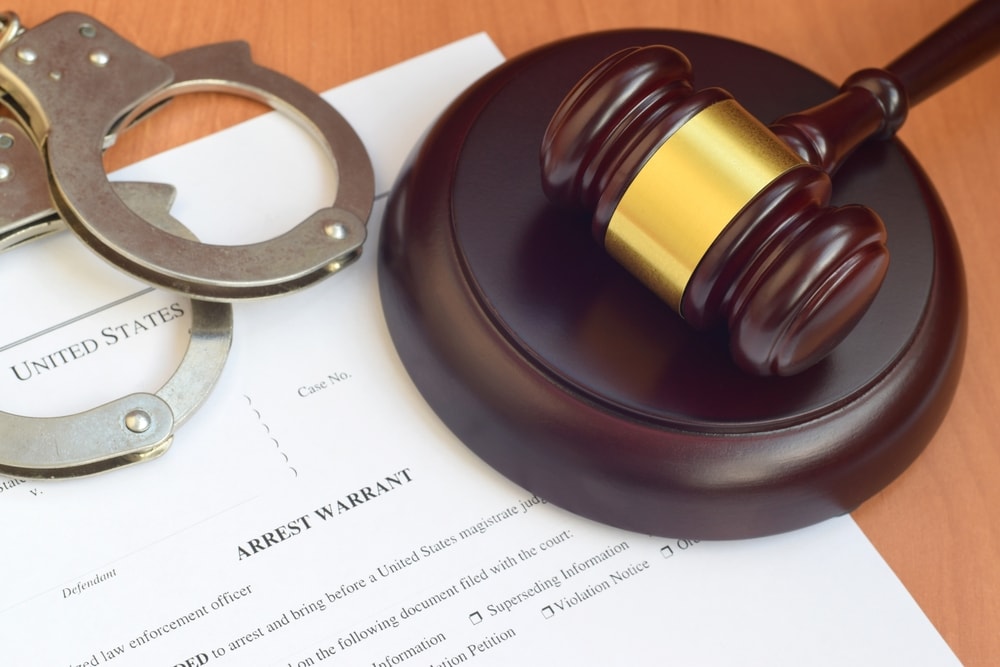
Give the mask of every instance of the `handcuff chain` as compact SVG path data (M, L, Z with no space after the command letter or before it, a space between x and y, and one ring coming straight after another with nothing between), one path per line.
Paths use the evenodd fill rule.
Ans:
M12 11L0 12L0 49L4 48L17 39L24 30L17 14Z

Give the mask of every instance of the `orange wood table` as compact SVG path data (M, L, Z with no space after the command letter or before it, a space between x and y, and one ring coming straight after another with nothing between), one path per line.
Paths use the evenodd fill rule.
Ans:
M762 0L751 2L692 2L688 0L374 0L242 0L135 2L127 0L35 0L11 7L29 27L65 10L88 12L156 56L205 43L237 39L250 41L256 62L283 71L319 92L475 32L486 31L508 58L555 39L589 31L631 27L658 27L706 32L747 42L794 60L838 83L857 68L883 65L966 4L961 0L825 0L809 3ZM1000 261L1000 225L995 224L1000 206L1000 61L994 61L915 108L900 135L935 185L954 224L964 257L969 289L970 329L964 372L951 411L923 456L898 480L855 512L855 518L965 665L995 665L1000 659L1000 359L993 346L1000 327ZM109 167L119 166L229 125L255 112L239 100L203 98L185 100L184 112L167 114L163 120L141 128L110 156Z

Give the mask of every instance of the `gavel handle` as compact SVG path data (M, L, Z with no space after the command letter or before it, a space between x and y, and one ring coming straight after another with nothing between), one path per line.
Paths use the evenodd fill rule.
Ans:
M1000 0L978 0L910 49L883 69L864 69L849 76L837 96L813 108L783 117L772 124L771 129L805 160L832 174L855 148L870 137L889 138L901 127L910 108L989 59L1000 50Z
M1000 49L1000 0L978 0L897 58L884 68L899 79L907 95L911 108L992 58Z

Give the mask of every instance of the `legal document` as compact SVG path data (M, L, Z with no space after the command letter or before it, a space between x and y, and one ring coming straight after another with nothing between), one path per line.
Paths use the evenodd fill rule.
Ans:
M727 543L656 537L622 531L572 515L503 478L462 445L423 401L396 356L382 315L376 281L376 246L385 197L410 150L449 101L503 59L488 37L479 34L325 93L361 136L373 160L379 196L369 223L369 241L360 262L313 287L284 297L235 305L234 343L222 377L203 407L179 429L163 457L109 473L75 480L39 481L0 477L0 664L68 666L130 665L452 667L459 665L958 665L958 660L849 516L773 537ZM40 417L73 413L132 392L158 390L183 357L192 320L189 300L128 278L92 254L68 232L0 254L0 411ZM124 169L114 179L172 183L179 193L171 213L207 243L246 243L271 237L332 200L325 156L299 129L279 114L268 114Z

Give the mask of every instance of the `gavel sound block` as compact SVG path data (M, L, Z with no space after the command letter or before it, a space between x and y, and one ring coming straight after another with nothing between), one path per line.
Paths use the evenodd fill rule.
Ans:
M756 117L767 122L832 98L836 86L794 63L751 46L706 35L664 30L631 30L587 35L546 46L506 63L479 81L447 110L412 154L390 198L380 241L380 286L386 320L403 364L432 408L464 443L504 475L554 503L588 517L628 529L665 536L731 539L783 532L850 511L896 478L925 447L946 411L959 375L965 332L965 288L960 258L950 224L922 170L902 145L894 141L865 143L834 175L832 206L861 202L880 213L891 259L879 291L851 331L821 362L791 377L759 377L740 370L729 357L726 331L696 332L591 240L589 212L572 213L552 203L542 190L539 156L543 135L562 98L593 65L624 48L665 43L683 52L695 66L698 85L723 87Z

